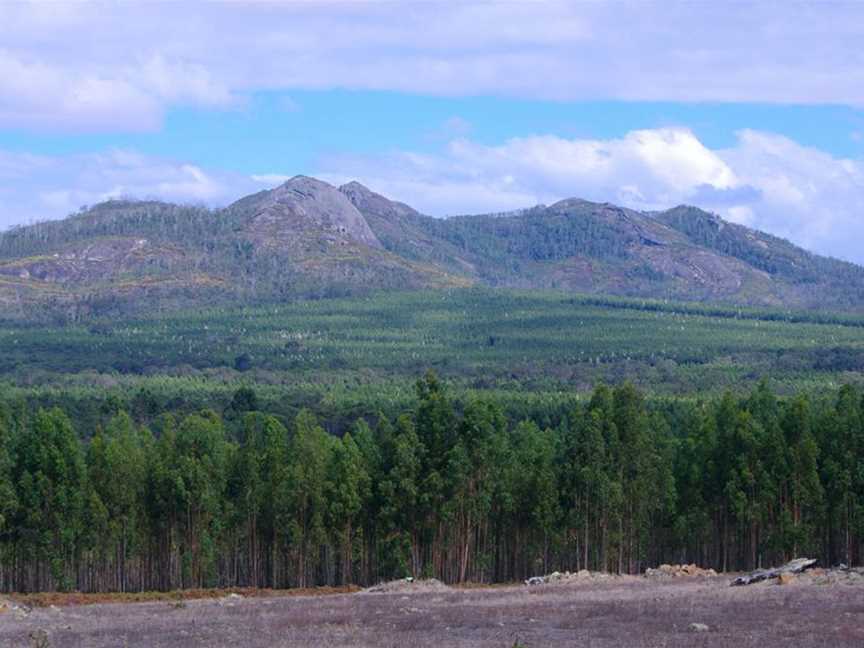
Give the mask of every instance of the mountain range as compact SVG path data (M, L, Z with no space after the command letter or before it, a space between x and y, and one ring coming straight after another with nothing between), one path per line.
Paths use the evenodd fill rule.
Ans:
M22 226L0 233L0 307L7 318L33 318L46 314L66 318L242 303L268 303L300 298L360 294L371 291L480 286L540 289L790 308L822 308L847 311L864 311L864 267L813 254L782 239L729 222L696 207L680 206L664 211L641 212L609 204L572 199L507 213L434 218L376 193L356 182L337 187L310 177L296 176L278 187L247 196L220 210L155 201L109 200L63 219Z

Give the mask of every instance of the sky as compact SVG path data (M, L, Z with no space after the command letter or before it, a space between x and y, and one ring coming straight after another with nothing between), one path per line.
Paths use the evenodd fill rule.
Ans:
M864 264L864 2L600 1L564 2L306 1L284 2L22 2L0 1L0 229L63 216L112 197L156 198L217 207L301 173L336 183L355 180L433 216L502 211L576 197L656 211L686 202L715 212L729 220L776 234L814 251Z

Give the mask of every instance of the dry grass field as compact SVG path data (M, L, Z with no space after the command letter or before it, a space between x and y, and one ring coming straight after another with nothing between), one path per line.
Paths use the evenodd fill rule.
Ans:
M28 647L128 647L245 646L409 648L433 647L536 648L544 646L614 647L720 646L734 648L782 646L864 646L864 586L858 583L817 584L804 578L786 586L773 582L744 587L729 587L729 577L657 580L626 577L535 586L510 586L455 589L420 584L389 588L385 591L294 595L239 593L193 599L169 597L140 602L94 602L80 597L10 601L0 613L0 645Z

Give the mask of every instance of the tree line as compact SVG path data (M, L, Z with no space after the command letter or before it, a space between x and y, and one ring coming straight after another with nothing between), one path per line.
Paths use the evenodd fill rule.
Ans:
M62 408L30 410L22 403L0 406L0 589L8 591L67 590L128 591L218 586L297 587L374 582L411 575L453 581L503 582L557 570L587 569L633 574L663 562L693 562L720 570L750 569L806 554L826 563L860 564L864 550L864 399L854 387L843 387L828 399L778 398L764 382L748 395L662 405L649 403L633 385L601 386L558 421L509 420L500 404L486 398L458 404L433 372L416 382L414 406L401 415L360 418L342 436L328 434L314 415L304 409L290 422L260 411L253 390L242 388L222 416L209 409L184 415L162 413L143 424L118 407L94 430L78 430Z

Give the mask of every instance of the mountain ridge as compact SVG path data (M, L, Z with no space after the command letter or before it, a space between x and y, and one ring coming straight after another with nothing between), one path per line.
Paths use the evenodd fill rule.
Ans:
M375 192L356 181L337 186L306 176L296 176L276 187L246 196L221 209L177 205L161 201L111 200L60 220L0 231L0 304L8 317L25 317L44 312L71 319L107 313L196 307L216 303L265 303L289 299L360 294L371 291L482 286L537 289L792 308L826 308L851 311L864 311L864 268L809 252L780 238L730 222L694 206L681 205L659 212L642 212L611 204L572 198L511 212L434 218Z

